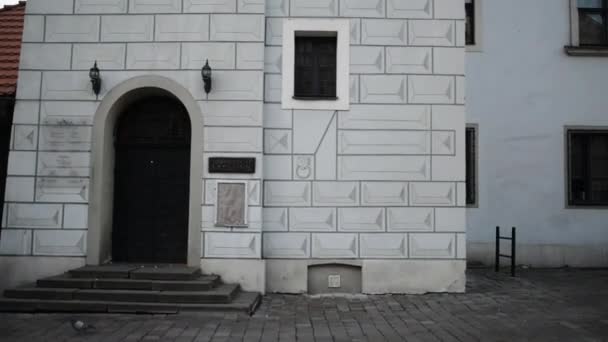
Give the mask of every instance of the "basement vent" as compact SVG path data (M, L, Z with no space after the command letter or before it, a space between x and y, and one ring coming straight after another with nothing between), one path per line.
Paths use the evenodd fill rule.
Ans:
M215 225L221 227L248 227L248 221L247 183L242 181L217 181L217 188Z

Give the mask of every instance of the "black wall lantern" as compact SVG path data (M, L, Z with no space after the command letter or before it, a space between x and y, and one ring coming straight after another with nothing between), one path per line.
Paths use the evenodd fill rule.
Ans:
M100 75L100 71L97 65L97 61L95 61L94 67L90 69L89 74L90 79L92 84L92 89L96 96L98 96L100 92L101 88L102 81Z
M201 74L202 72L202 77L204 84L204 89L207 94L209 94L211 90L212 86L212 70L210 66L209 65L208 60L206 60L206 63L202 69Z

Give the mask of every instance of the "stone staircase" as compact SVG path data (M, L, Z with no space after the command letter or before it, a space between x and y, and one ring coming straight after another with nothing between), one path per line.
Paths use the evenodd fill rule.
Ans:
M177 313L181 311L234 311L252 314L260 303L261 294L241 291L239 284L224 284L218 275L201 275L201 269L174 265L135 266L131 265L104 265L102 266L87 266L73 270L61 275L38 280L36 285L4 290L4 298L0 298L0 312L76 312L99 313Z

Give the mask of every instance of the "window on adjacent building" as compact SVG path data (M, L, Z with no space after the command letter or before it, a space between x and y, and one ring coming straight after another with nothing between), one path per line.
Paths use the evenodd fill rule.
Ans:
M465 13L466 17L465 26L465 43L468 45L476 45L475 28L475 0L465 0Z
M608 0L577 0L578 23L579 41L579 46L599 46L608 45Z
M568 146L568 204L574 206L604 206L608 205L608 130L570 130L567 132Z
M296 32L295 43L294 89L294 98L299 99L336 99L336 92L337 35L323 37L302 35Z
M476 126L466 127L466 202L467 206L476 206L478 198L477 193L477 130Z

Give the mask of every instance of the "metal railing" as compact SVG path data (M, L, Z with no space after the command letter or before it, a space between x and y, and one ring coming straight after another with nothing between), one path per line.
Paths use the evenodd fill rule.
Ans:
M511 233L511 237L500 236L500 228L498 225L496 228L495 266L495 272L499 272L500 268L500 258L507 258L511 260L511 266L510 264L511 272L511 276L514 277L516 276L516 227L512 227ZM506 240L511 241L511 255L501 254L500 249L500 240Z

